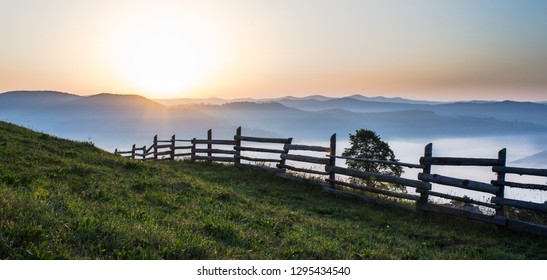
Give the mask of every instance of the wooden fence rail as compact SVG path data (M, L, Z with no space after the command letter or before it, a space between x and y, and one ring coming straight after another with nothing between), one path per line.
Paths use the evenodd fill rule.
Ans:
M423 166L418 164L407 163L396 161L381 160L377 160L362 158L356 158L340 156L328 156L330 157L347 160L354 161L369 162L374 163L387 164L395 166L399 166L411 168L423 168Z
M272 145L276 146L289 144L292 143L292 138L276 138L258 137L242 136L241 126L236 131L234 138L237 144L233 147L236 152L235 159L235 165L238 167L269 171L279 174L283 173L287 170L276 167L284 161L280 156L286 151L280 148L276 149L270 148L256 147L257 143L270 146ZM277 164L274 167L267 165L269 163ZM242 160L247 162L243 164ZM244 155L245 152L249 155Z
M532 176L547 177L547 169L512 167L506 166L506 149L499 150L497 158L477 158L433 157L433 144L425 145L424 156L419 159L420 164L362 158L345 157L336 155L336 134L331 135L329 147L315 145L293 144L293 138L275 138L243 136L240 126L232 139L213 139L212 130L207 130L207 139L176 139L175 134L168 140L158 140L158 135L154 136L153 145L138 147L134 144L131 150L123 151L116 149L115 154L134 159L153 160L184 158L214 162L232 163L239 168L249 168L272 172L284 178L317 183L329 192L389 206L408 207L398 203L398 199L414 202L417 210L458 216L516 229L547 235L547 225L518 220L508 215L507 210L532 211L541 215L547 215L547 203L538 203L505 197L505 187L547 191L547 185L514 182L506 180L506 174L515 174ZM386 174L369 172L337 166L336 158L348 161L362 161L380 164L423 169L414 180ZM496 175L496 179L486 183L472 180L456 178L430 172L433 166L489 166ZM434 189L434 185L442 185L456 189L470 190L483 193L487 200L481 201L469 197L440 192ZM358 179L370 180L412 188L416 191L416 194L376 188L370 185L362 185ZM431 197L458 201L471 207L456 208L452 206L432 201ZM485 207L495 210L494 214L483 214L477 207ZM176 146L181 142L190 143L189 145ZM373 193L378 196L368 196L367 193Z
M284 152L280 155L282 161L277 167L301 174L305 174L306 178L298 177L294 175L284 174L281 176L283 177L295 180L306 181L313 181L315 176L329 176L332 174L324 169L332 160L324 156L332 151L333 147L333 142L335 143L337 135L333 134L330 140L331 145L327 147L312 145L307 145L287 143L283 147ZM302 155L301 152L306 152L314 155ZM296 165L304 163L305 167L300 167ZM313 169L314 165L318 169ZM297 153L292 155L291 152ZM326 181L326 178L322 179Z

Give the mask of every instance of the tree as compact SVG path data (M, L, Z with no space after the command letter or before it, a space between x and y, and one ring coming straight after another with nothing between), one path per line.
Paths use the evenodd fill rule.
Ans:
M395 156L388 143L382 140L374 131L362 129L357 129L354 135L349 133L350 147L345 149L341 156L347 157L374 160L391 161L398 161ZM379 173L396 176L400 176L403 172L402 167L384 163L379 163L366 161L348 160L347 163L348 167L354 169L372 173ZM363 183L370 187L391 189L395 189L405 191L404 186L394 184L378 182L372 178L367 180L363 179L356 179L357 183Z

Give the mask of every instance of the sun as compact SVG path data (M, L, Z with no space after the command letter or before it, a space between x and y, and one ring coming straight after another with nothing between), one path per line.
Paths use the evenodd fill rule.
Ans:
M125 25L117 33L113 41L112 54L110 60L114 67L115 71L125 83L147 95L157 98L171 98L179 96L190 90L203 84L212 77L219 66L217 54L215 48L217 44L213 42L206 30L186 21L182 17L168 16L152 18L141 18Z

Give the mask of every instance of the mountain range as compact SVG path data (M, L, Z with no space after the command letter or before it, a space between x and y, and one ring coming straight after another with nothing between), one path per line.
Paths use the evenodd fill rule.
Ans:
M243 126L245 135L293 137L301 141L323 141L335 132L342 138L360 128L372 129L386 139L431 139L444 137L525 136L547 144L547 104L528 102L502 101L485 101L442 103L398 98L368 97L357 95L341 98L335 98L318 95L300 98L288 97L273 99L259 99L231 100L215 98L205 99L152 100L136 95L99 94L90 96L80 96L68 93L49 91L15 91L0 94L0 120L22 125L40 131L76 140L95 142L98 146L111 151L116 147L126 147L133 143L148 145L155 134L159 134L160 138L167 138L174 134L182 138L205 137L207 129L212 128L215 137L232 138L236 127Z
M164 99L156 99L153 100L166 106L199 104L212 105L219 105L237 102L253 102L257 103L270 102L288 103L293 102L312 101L317 101L319 102L340 99L321 95L309 95L311 96L300 97L288 96L277 98L256 99L254 98L244 98L228 99L212 97L213 98L186 98ZM442 102L406 99L397 97L395 98L390 98L381 96L371 97L356 94L345 98L348 98L361 101L383 102L392 103L419 104L442 104Z
M474 101L445 103L433 101L413 100L401 98L371 97L356 95L339 98L335 98L318 95L303 97L293 97L289 96L275 99L224 99L218 98L196 99L189 98L173 99L159 99L154 101L167 106L186 105L222 105L241 102L262 103L278 103L297 110L308 111L342 110L357 113L393 112L398 111L431 111L441 116L460 117L493 118L497 120L532 123L547 126L547 104L543 103L508 101Z

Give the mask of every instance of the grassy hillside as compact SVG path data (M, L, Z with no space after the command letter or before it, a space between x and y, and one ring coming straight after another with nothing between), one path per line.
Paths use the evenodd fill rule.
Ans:
M547 242L544 238L502 230L490 225L453 218L385 208L336 197L323 193L316 187L284 180L266 173L248 170L239 170L230 166L182 161L160 163L131 161L96 149L92 144L67 141L0 122L0 258L5 259L251 259L547 259Z

